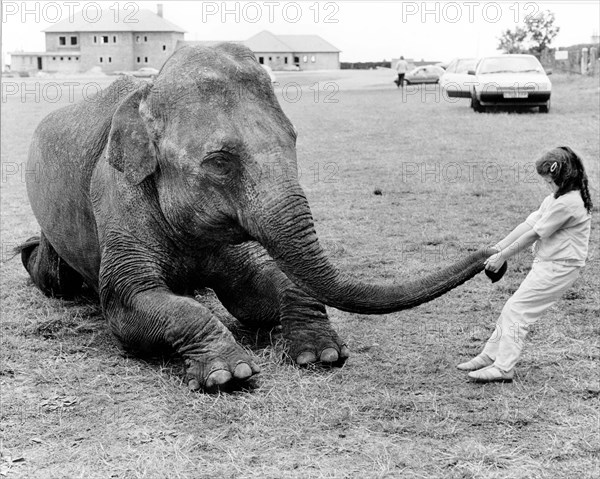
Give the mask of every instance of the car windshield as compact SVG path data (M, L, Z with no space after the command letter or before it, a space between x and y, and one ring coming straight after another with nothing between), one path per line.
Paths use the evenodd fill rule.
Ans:
M538 60L534 57L522 56L524 57L502 57L486 58L481 61L478 73L484 74L497 73L513 73L536 72L542 72L544 71Z
M474 70L476 65L477 61L476 59L465 59L459 61L456 67L456 73L465 73L470 70Z

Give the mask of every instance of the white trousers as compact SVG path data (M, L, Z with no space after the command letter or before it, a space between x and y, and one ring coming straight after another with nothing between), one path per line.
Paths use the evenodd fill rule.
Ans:
M507 372L513 369L519 359L529 327L537 321L562 295L572 285L579 275L581 267L549 261L535 261L531 270L518 289L506 303L497 321L495 330L482 351L496 362L493 363L497 368Z

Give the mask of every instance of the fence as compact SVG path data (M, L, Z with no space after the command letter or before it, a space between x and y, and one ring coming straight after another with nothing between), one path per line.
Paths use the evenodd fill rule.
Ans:
M598 46L572 48L567 50L547 51L541 56L541 61L545 68L553 70L555 72L561 72L595 76L599 76L600 72L600 61L598 57Z

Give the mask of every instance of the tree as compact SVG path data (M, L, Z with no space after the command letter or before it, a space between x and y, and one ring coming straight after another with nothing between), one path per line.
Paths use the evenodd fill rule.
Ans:
M530 52L534 54L541 55L543 51L547 49L560 30L560 27L554 26L555 16L551 11L545 10L534 16L527 16L525 19L525 27L529 34L529 38L531 43Z
M525 26L518 26L513 30L508 29L503 31L499 39L499 43L498 48L506 53L523 53L528 52L540 56L544 50L548 49L552 41L558 33L560 28L554 25L555 19L555 14L547 9L535 15L529 15L524 19Z
M500 44L499 42L498 48L506 53L512 54L515 53L525 53L526 51L523 43L527 37L527 31L522 27L517 26L514 31L509 29L505 30L499 38Z

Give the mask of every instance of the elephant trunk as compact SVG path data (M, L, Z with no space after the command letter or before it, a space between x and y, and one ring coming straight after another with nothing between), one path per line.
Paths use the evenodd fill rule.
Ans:
M289 193L285 200L265 207L259 221L259 232L255 235L290 279L310 295L328 305L344 311L366 314L383 314L410 308L429 301L438 297L468 280L484 269L484 261L491 254L483 248L446 268L416 280L396 285L385 286L368 284L354 281L331 264L318 241L311 212L303 192L298 186L295 191Z

